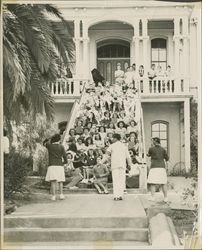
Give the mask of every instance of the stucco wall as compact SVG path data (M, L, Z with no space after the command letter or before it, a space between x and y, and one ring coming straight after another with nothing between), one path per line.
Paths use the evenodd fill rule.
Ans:
M157 120L160 120L165 121L169 123L168 136L169 145L168 146L169 150L170 162L172 166L177 163L183 161L184 161L184 156L180 154L182 154L181 136L180 129L180 104L178 103L143 103L142 107L143 107L144 126L145 130L146 151L147 151L151 144L151 123Z
M73 105L73 103L55 103L55 116L54 123L57 124L63 121L65 121L69 120L70 113Z

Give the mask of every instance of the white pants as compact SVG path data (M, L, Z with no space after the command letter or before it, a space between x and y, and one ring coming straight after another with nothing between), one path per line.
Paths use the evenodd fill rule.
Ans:
M126 181L125 173L125 169L121 168L116 168L118 169L113 169L112 171L113 187L113 193L115 198L119 197L123 197L124 190L126 186L126 184L125 179Z

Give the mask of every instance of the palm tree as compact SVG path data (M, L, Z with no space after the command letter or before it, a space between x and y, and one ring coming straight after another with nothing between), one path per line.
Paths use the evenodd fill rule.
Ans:
M4 89L4 116L7 121L15 121L17 124L25 114L29 114L34 119L38 113L45 114L48 120L53 119L54 109L54 101L50 94L48 83L56 81L59 64L62 60L65 64L72 60L73 54L73 41L70 28L68 24L63 18L61 14L57 8L51 5L43 4L3 4L3 71ZM60 29L66 30L69 36L62 36L61 31L55 26L51 20L50 15L57 17L62 24Z

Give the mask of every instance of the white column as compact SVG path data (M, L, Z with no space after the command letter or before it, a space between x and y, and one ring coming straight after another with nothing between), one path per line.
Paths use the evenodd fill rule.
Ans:
M187 78L189 74L189 56L188 45L189 41L188 24L188 17L183 17L182 21L183 23L183 54L184 70L184 76Z
M135 60L136 68L137 72L139 68L139 44L140 38L139 33L140 35L139 31L139 27L140 19L136 19L134 23L134 34L133 41L135 49Z
M74 35L75 51L75 57L76 61L75 70L76 78L79 78L80 72L80 28L79 23L80 25L80 20L74 20Z
M180 19L179 17L175 17L174 22L174 44L175 42L174 50L175 66L175 91L177 92L181 92L181 85L179 77L180 73L179 70L180 72L179 62L180 64L180 50L179 52L180 46Z
M133 40L133 38L130 45L130 64L131 66L134 62L135 64L135 48Z
M83 74L84 78L88 79L89 77L89 45L88 28L84 21L83 23Z
M196 81L197 79L198 85L201 81L201 20L202 22L201 17L200 10L198 10L198 18L196 24L196 37L197 43L195 44L197 44L196 48L197 54L197 61L196 59L197 67L197 76ZM199 98L201 95L202 94L199 94ZM200 87L199 90L200 92Z
M177 76L179 73L179 53L180 37L180 18L178 17L177 16L174 20L174 34L175 50L175 75Z
M188 172L189 171L191 166L190 163L190 102L189 98L186 98L185 102L184 100L184 128L185 144L185 164L186 172Z
M148 21L145 17L143 20L142 18L142 28L143 32L142 30L143 42L143 61L145 75L148 71L148 59L149 61L148 52L148 37L149 39L148 34Z

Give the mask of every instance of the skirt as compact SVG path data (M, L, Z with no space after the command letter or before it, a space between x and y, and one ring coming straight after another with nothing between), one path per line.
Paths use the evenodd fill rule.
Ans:
M65 182L65 174L64 167L62 166L49 166L47 172L45 180L48 182L53 181L61 182Z
M154 168L150 169L147 182L149 183L147 184L167 184L167 176L165 168Z

